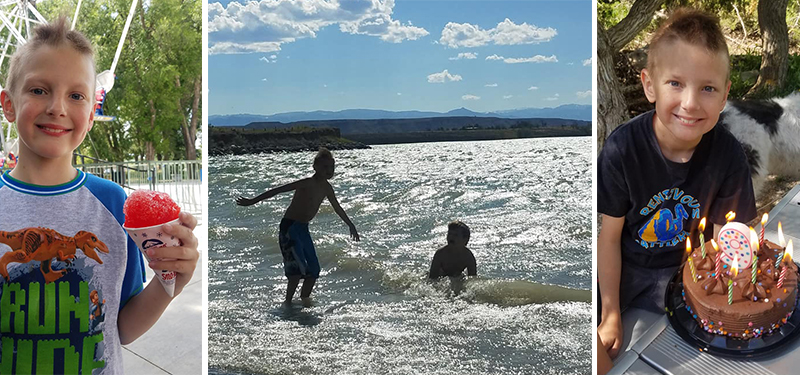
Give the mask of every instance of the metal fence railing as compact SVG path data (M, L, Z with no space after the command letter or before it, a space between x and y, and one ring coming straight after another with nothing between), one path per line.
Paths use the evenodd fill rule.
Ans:
M79 164L75 165L78 169L115 182L121 186L129 193L134 190L141 189L146 189L168 193L176 203L184 210L193 214L198 215L202 212L201 173L202 166L201 161L148 161L146 162L118 162Z
M120 185L129 195L133 190L146 189L168 193L176 203L184 210L197 216L202 213L201 171L202 165L201 161L160 161L138 162L117 162L83 163L86 159L78 158L78 163L74 166L81 170L112 181ZM0 174L4 173L6 169L0 166Z

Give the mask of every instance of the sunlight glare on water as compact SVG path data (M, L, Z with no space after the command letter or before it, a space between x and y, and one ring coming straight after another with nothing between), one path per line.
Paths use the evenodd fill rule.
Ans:
M269 189L312 175L313 152L216 157L210 159L209 346L211 374L450 374L454 372L496 374L561 374L588 373L591 366L591 180L590 137L472 142L432 143L376 146L368 150L335 151L336 173L331 183L343 208L358 228L362 242L350 241L348 230L326 201L310 227L323 271L313 294L313 306L281 306L286 287L277 240L278 224L292 196L284 193L250 207L237 207L233 200L237 196L253 197ZM477 260L479 277L462 284L448 281L428 282L425 277L434 251L445 244L448 221L459 219L471 227L469 246ZM453 288L462 290L453 297Z

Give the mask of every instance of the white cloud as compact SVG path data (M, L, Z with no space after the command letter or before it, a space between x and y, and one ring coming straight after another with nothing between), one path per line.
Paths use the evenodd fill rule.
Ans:
M267 79L266 78L262 78L263 83L264 82L267 82Z
M538 87L534 86L532 86L527 89L527 90L531 91L538 90Z
M557 93L552 97L549 97L545 99L548 101L554 101L559 100L559 94Z
M326 88L329 86L326 84L321 85L324 87L322 88Z
M591 90L585 90L587 91L582 91L576 92L576 95L581 98L591 97Z
M568 64L567 62L567 65L572 66L575 64L573 62L569 62Z
M264 62L268 63L272 62L266 57L262 57L258 59L261 61L265 61Z
M475 59L477 58L477 54L475 53L468 52L466 53L459 53L458 56L449 58L449 60L471 59Z
M505 95L504 94L503 99L509 99L513 97L513 95Z
M507 58L503 60L506 63L533 63L554 62L558 62L557 56L553 55L548 57L541 55L536 55L529 58Z
M583 66L590 66L592 63L592 59L590 58L587 59L582 61Z
M392 19L394 0L342 0L338 1L320 0L262 0L243 3L234 1L225 6L218 2L208 4L208 12L209 54L227 54L280 51L282 43L290 43L303 38L314 38L322 28L333 25L338 25L341 32L373 36L392 43L397 43L407 40L415 40L430 34L427 30Z
M481 97L469 94L467 94L462 96L462 100L479 100L480 98Z
M485 87L498 87L498 84L497 83L494 83L490 84L486 84Z
M397 94L398 96L402 96L402 93L398 92Z
M488 56L484 59L486 60L503 60L504 58L504 57L494 54L490 56Z
M488 44L501 45L510 45L533 44L550 41L553 37L557 35L557 31L552 28L540 28L536 26L525 23L518 25L507 18L494 28L486 30L482 29L478 26L467 23L459 24L460 23L449 22L442 31L439 43L451 48L468 47L477 47L484 46Z
M431 83L444 83L447 81L461 81L462 77L457 74L450 74L446 68L445 70L439 73L434 73L427 76L428 82Z
M273 60L275 60L277 57L277 55L273 54L272 56L271 54L269 58Z

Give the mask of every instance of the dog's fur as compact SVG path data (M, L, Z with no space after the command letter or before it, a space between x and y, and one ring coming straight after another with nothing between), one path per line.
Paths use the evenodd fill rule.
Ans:
M800 92L795 92L784 98L754 101L738 101L730 100L721 114L718 124L723 125L739 140L745 151L750 165L753 184L756 196L759 195L769 174L776 174L793 178L800 178Z

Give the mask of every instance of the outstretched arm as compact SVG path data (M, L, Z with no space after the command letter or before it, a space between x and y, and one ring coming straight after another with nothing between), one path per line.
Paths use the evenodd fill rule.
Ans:
M247 206L252 205L262 200L270 198L278 194L295 190L303 186L303 184L307 183L308 179L303 179L284 185L280 186L276 188L269 190L254 198L247 198L240 196L236 198L236 203L241 206Z
M350 220L345 211L341 207L336 197L332 187L329 186L327 197L337 215L347 224L350 230L351 237L356 241L360 241L360 238L354 225Z

